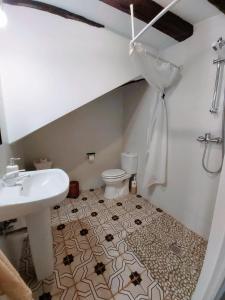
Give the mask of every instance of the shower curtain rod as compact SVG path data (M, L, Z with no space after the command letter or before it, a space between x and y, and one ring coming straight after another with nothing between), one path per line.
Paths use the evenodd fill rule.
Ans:
M171 8L177 4L177 3L182 0L174 0L167 6L155 17L135 36L134 27L134 5L132 4L130 5L131 21L132 36L132 40L130 41L130 45L134 45L135 41L147 30L155 24L157 20L158 20ZM166 63L169 63L175 67L179 69L181 69L182 68L168 61L157 56L153 54L149 51L145 50L146 53L159 60Z
M130 43L130 44L134 44L134 43L140 36L144 34L144 32L148 30L151 27L168 11L180 1L182 0L174 0L167 6L157 15L135 36L134 35L134 15L133 4L130 5L131 18L132 34L132 39Z

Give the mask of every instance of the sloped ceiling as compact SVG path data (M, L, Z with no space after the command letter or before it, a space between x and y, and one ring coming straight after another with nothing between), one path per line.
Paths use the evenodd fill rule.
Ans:
M8 141L13 142L81 106L135 78L140 74L131 64L127 54L129 40L115 34L111 31L130 38L130 16L98 0L41 0L43 2L57 6L104 25L106 28L98 28L78 22L74 25L76 21L68 20L34 9L9 5L5 4L6 12L9 20L7 28L0 32L3 47L0 48L1 81L5 115L7 127ZM193 24L220 13L218 10L205 0L181 0L181 5L173 9L175 13ZM163 49L178 42L152 27L142 38L144 42L155 48ZM145 23L136 19L135 24L136 32L144 27ZM163 6L168 4L167 0L156 0Z
M193 24L195 24L206 19L215 15L219 14L219 13L218 9L217 9L206 0L181 0L178 4L171 9L171 11L178 15L182 18ZM172 1L170 0L153 0L156 2L161 5L165 7L166 6Z
M8 26L0 31L0 39L2 43L0 50L1 89L7 141L11 143L29 134L114 89L132 80L140 75L140 71L131 63L128 53L129 40L104 28L88 25L82 22L67 19L40 10L6 4L5 9L8 19Z

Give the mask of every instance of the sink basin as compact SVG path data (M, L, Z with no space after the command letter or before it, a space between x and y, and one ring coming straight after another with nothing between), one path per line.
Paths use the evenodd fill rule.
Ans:
M68 175L63 171L59 169L50 169L46 170L26 172L21 173L21 180L19 186L6 187L1 184L0 191L0 221L2 221L24 216L27 224L30 245L33 261L37 277L40 280L47 278L53 271L54 260L53 251L53 244L51 228L51 221L50 208L64 199L68 193L69 181Z
M22 179L22 186L6 187L0 187L0 221L6 220L23 216L34 213L47 207L53 206L58 203L64 198L65 198L68 191L69 181L68 175L63 171L59 169L50 169L46 170L26 172L22 172L22 176L26 175L30 176Z

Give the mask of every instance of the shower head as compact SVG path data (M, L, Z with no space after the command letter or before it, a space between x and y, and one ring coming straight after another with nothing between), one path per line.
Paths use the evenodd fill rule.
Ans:
M212 48L214 51L218 51L222 50L222 49L225 45L225 39L224 41L222 37L220 37L217 41L212 44Z
M217 48L217 42L214 42L212 45L212 49L215 51L219 50Z

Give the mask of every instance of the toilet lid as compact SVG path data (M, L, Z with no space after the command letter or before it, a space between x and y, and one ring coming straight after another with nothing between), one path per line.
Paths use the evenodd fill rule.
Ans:
M124 170L118 169L109 169L111 170L107 170L102 173L102 177L107 178L118 178L123 177L126 172Z

